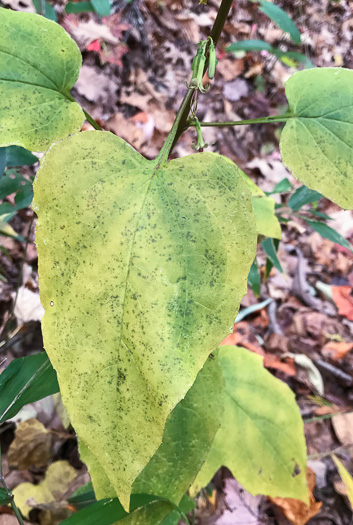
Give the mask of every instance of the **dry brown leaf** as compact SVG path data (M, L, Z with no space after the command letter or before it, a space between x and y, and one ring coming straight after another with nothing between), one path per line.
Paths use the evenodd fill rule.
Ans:
M22 470L29 468L30 466L41 467L46 466L51 458L51 454L52 436L38 420L34 419L31 419L19 424L15 432L15 437L10 446L8 452L8 460L9 466Z
M332 298L338 308L339 314L343 316L352 321L353 321L353 298L352 293L353 289L349 286L332 286Z
M331 359L336 361L344 358L353 348L353 343L339 342L330 341L323 347L321 352L323 356Z
M309 488L310 498L310 506L308 506L302 501L290 498L268 498L278 506L289 521L294 525L304 525L314 516L319 512L322 506L322 502L317 502L313 495L313 490L315 486L315 473L309 466L307 469L307 480Z
M353 412L345 414L340 414L332 418L332 424L336 435L338 439L343 446L353 445Z

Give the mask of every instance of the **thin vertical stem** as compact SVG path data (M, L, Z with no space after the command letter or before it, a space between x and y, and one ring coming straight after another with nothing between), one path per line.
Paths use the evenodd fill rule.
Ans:
M213 40L216 46L231 8L234 0L222 0L217 16L210 34ZM186 127L188 117L190 112L191 105L191 101L187 104L179 120L179 122L170 151L172 151L176 143L187 126Z

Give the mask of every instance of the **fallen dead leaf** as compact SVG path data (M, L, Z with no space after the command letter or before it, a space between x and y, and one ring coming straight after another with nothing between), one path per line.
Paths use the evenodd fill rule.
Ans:
M336 435L338 439L343 446L353 445L353 412L344 414L340 414L332 418L332 424Z
M324 345L321 351L322 355L335 361L342 359L353 349L353 343L339 342L331 341Z
M40 467L46 466L51 458L51 454L52 436L46 429L42 423L35 419L30 419L19 424L15 432L15 437L10 446L8 452L8 460L9 466L21 470L27 469L31 466Z
M29 518L29 512L38 505L47 504L60 500L64 496L73 480L77 477L77 471L66 461L57 461L48 467L45 478L40 484L36 485L29 483L22 483L13 490L14 498L17 506L25 517Z
M353 321L353 298L352 294L353 288L349 286L332 286L332 298L338 309L339 314L345 317L349 320Z
M233 333L228 335L222 342L220 345L228 345L241 346L261 356L265 356L265 352L258 343L256 338L251 332L249 323L245 322L241 322L234 324Z
M307 479L310 497L310 506L307 505L302 501L290 498L269 498L269 500L279 507L288 520L294 525L304 525L314 516L319 512L322 506L322 502L317 502L313 495L313 490L315 487L315 481L316 477L314 472L309 466L307 469Z

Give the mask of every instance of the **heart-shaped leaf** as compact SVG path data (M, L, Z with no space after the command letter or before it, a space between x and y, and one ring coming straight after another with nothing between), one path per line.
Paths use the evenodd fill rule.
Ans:
M80 129L85 117L80 106L70 98L70 91L76 82L82 61L81 54L76 44L61 26L36 14L23 13L1 8L0 9L0 146L19 145L31 151L45 151L54 142Z
M161 444L166 417L190 388L208 356L228 331L246 288L246 279L255 254L256 234L250 194L236 166L220 155L204 153L174 160L165 165L146 160L121 139L109 133L94 131L72 136L55 145L42 161L35 186L35 209L38 214L36 242L38 246L41 301L46 311L43 322L45 348L58 374L60 389L72 423L79 436L98 459L124 507L128 509L131 484Z
M283 161L293 174L309 188L317 191L344 208L353 209L353 71L341 68L318 68L297 72L286 83L285 90L289 105L289 116L281 135L280 147Z

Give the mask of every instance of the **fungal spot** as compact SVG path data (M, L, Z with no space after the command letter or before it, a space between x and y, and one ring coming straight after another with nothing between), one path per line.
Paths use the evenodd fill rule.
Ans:
M54 306L54 302L52 300L50 303L51 308L52 307Z
M298 476L301 472L301 470L298 464L296 462L294 468L294 469L292 473L292 477L294 478Z

